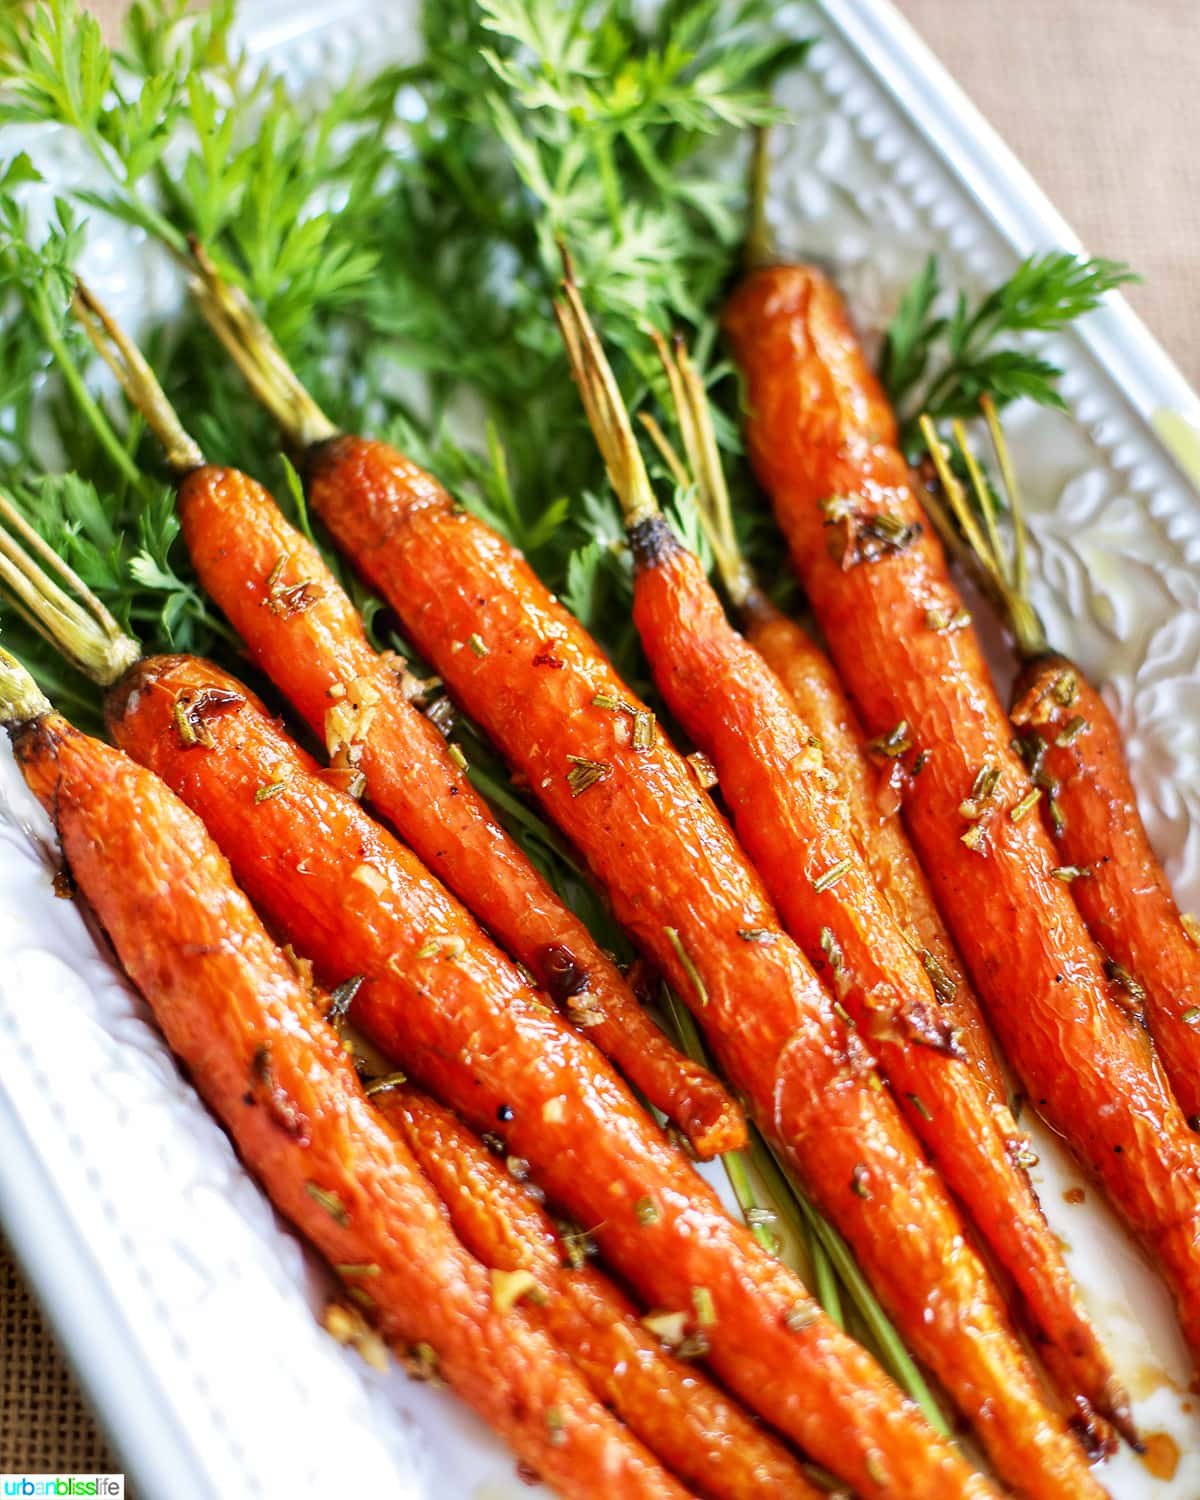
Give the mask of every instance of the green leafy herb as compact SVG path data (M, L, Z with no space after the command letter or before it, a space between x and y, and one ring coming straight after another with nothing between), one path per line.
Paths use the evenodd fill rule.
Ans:
M945 302L937 259L931 256L906 290L887 329L880 371L888 395L901 417L903 447L914 460L921 448L917 417L927 413L934 422L975 414L982 396L991 394L998 409L1020 396L1059 409L1065 405L1056 387L1062 370L1023 343L1024 335L1052 333L1098 305L1106 293L1119 285L1138 279L1125 263L1062 252L1048 252L1025 259L1011 277L972 304L961 291L946 312L937 309Z

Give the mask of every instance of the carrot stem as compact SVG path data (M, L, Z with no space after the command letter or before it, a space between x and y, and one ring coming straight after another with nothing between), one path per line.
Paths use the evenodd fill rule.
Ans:
M10 727L28 723L51 711L51 705L41 692L33 678L19 661L0 647L0 724Z
M266 325L242 292L224 281L203 246L194 236L188 239L196 275L190 287L204 317L249 386L254 397L266 409L298 453L337 435L337 429L299 380Z
M163 446L169 465L176 474L183 475L203 465L204 456L198 444L186 431L141 352L85 284L78 281L72 309L97 351L109 366L131 403L144 418Z

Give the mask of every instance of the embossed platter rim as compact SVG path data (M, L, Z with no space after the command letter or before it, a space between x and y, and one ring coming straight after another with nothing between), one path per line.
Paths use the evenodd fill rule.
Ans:
M44 995L48 1016L35 1019L12 980L31 944L17 904L0 906L0 1212L144 1497L314 1494L329 1478L320 1453L361 1445L355 1482L387 1482L401 1494L443 1493L499 1500L526 1494L502 1451L469 1416L397 1376L378 1382L324 1342L307 1317L317 1295L312 1273L239 1168L220 1132L177 1076L128 992L108 975L77 915L50 901L42 867L25 845L22 824L47 832L6 763L0 766L0 893L19 887L54 934L54 959L73 958L83 976L69 984L54 963L34 962L34 981L63 991ZM850 137L855 167L875 194L906 191L896 163L916 185L909 234L914 254L934 245L966 277L1002 273L1020 253L1075 238L886 0L826 0L816 13L796 7L797 24L822 36L810 75ZM1163 407L1200 421L1200 402L1127 307L1116 300L1058 346L1090 462L1102 469L1105 503L1127 490L1193 564L1200 560L1200 506L1148 424ZM409 7L375 0L245 0L240 28L253 53L279 53L289 73L342 64L362 45L396 54L410 44ZM253 1432L236 1408L254 1384L229 1369L231 1348L204 1334L207 1318L232 1339L248 1292L271 1303L253 1348L235 1354L255 1375L288 1358L298 1366L281 1385L292 1415ZM154 1152L144 1152L142 1178L124 1179L102 1148L154 1128L163 1132L160 1155L194 1166L199 1202L166 1200L182 1231L156 1241L148 1215ZM899 262L876 274L873 301L865 281L879 255L881 217L868 227L864 247L833 225L828 249L862 315L873 321L898 289ZM70 1077L36 1079L54 1098L59 1120L13 1071L22 1024L26 1049L49 1036L57 1020L78 1032ZM1137 1324L1162 1315L1162 1298L1132 1253L1090 1210L1074 1226L1095 1226L1110 1284L1126 1286ZM121 266L125 243L115 234L93 243L102 293L131 296L147 273L158 301L174 296L148 258ZM1200 1488L1200 1470L1188 1463L1173 1486L1152 1484L1127 1458L1105 1474L1122 1500L1190 1500ZM77 1090L106 1066L117 1043L130 1058L115 1100L81 1108ZM237 1262L239 1275L196 1296L187 1253L198 1243L215 1257L218 1274ZM1076 1179L1047 1144L1042 1186L1057 1226L1062 1188ZM784 193L807 172L805 118L780 175ZM1099 666L1117 659L1109 631L1067 640ZM161 1341L142 1303L148 1287L172 1314ZM1193 900L1200 894L1196 861L1178 859ZM1039 556L1055 560L1050 529L1038 532ZM90 1217L103 1204L112 1220L110 1237ZM1196 821L1185 806L1179 856ZM1036 438L1041 425L1022 420L1022 432ZM431 1468L437 1482L427 1491L420 1475ZM103 1178L87 1198L89 1174ZM1200 630L1200 599L1189 616ZM1074 552L1061 565L1083 566Z

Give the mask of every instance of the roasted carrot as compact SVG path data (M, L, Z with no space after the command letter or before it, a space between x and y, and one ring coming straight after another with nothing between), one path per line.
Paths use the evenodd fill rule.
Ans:
M373 1042L478 1129L495 1131L508 1143L510 1172L523 1177L533 1169L550 1198L590 1229L602 1251L649 1305L681 1315L686 1333L705 1339L709 1358L731 1388L824 1466L868 1496L889 1488L931 1496L995 1494L930 1428L865 1353L824 1315L796 1278L729 1216L683 1154L671 1145L595 1048L567 1025L417 859L344 792L332 786L248 689L213 664L185 656L141 660L120 671L138 648L105 617L103 628L59 607L64 595L27 552L6 537L25 612L95 680L110 684L105 702L108 724L123 749L162 778L200 815L252 900L337 993Z
M850 830L848 813L813 735L764 661L730 623L696 556L681 545L657 506L618 388L569 274L557 311L575 378L625 517L633 560L633 618L656 681L673 715L711 760L737 830L802 953L827 982L904 1105L910 1124L996 1254L1038 1308L1042 1335L1076 1363L1070 1395L1080 1392L1106 1410L1116 1398L1129 1416L1107 1358L1085 1314L1024 1170L1014 1161L985 1087L943 1017L928 976L896 925ZM1090 1487L1087 1463L1047 1404L1007 1318L1004 1303L935 1175L905 1162L890 1188L914 1195L903 1216L942 1227L929 1236L943 1246L954 1240L963 1248L936 1267L898 1244L857 1246L860 1261L904 1335L979 1429L998 1472L1035 1494ZM693 468L712 482L718 464L702 387L683 354L676 358L659 343ZM896 1149L919 1163L915 1142L897 1139ZM924 1315L932 1299L943 1309L936 1323Z
M469 1250L497 1273L493 1280L504 1296L516 1299L578 1364L595 1391L666 1464L700 1494L718 1500L756 1500L764 1494L820 1500L797 1461L687 1360L681 1319L672 1314L642 1322L630 1301L608 1279L565 1244L546 1212L490 1151L450 1111L408 1086L373 1094L374 1101L397 1128L448 1207L455 1230ZM647 1202L641 1212L651 1216L656 1210ZM683 1359L672 1355L671 1348L685 1351Z
M1031 661L1018 680L1010 717L1025 734L1035 779L1053 789L1053 803L1045 798L1057 859L1056 877L1070 882L1070 891L1105 959L1107 972L1129 1005L1142 1009L1173 1088L1194 1131L1200 1129L1200 929L1181 913L1142 822L1124 755L1120 731L1101 695L1076 666L1059 656L1047 655Z
M497 1308L487 1272L455 1239L438 1199L403 1140L371 1108L343 1047L295 970L272 942L203 825L158 779L118 751L79 732L54 712L11 657L0 651L0 720L8 728L21 773L54 821L70 873L98 916L124 968L149 1003L171 1047L275 1204L361 1294L368 1288L372 1320L405 1355L415 1349L506 1440L521 1459L565 1496L681 1500L686 1493L597 1401L559 1349L518 1310Z
M510 1151L510 1171L532 1172L550 1197L590 1230L603 1253L651 1306L686 1314L687 1331L704 1333L712 1363L729 1387L825 1466L867 1494L910 1484L919 1494L971 1493L979 1480L928 1430L866 1355L821 1315L800 1284L726 1215L689 1163L666 1141L594 1048L561 1020L410 853L370 820L355 800L330 785L245 688L213 666L186 658L158 658L135 666L109 697L109 726L121 746L156 771L202 816L253 899L331 983L362 975L351 1014L378 1047L478 1128L498 1132ZM652 1221L641 1206L649 1199L659 1212Z
M1061 862L1055 874L1066 883L1105 958L1107 971L1131 1010L1141 1011L1160 1052L1169 1080L1194 1130L1200 1125L1200 930L1182 918L1140 816L1117 725L1105 702L1079 666L1052 650L1042 621L1029 599L1023 500L995 406L985 397L982 405L1007 499L1013 535L1011 555L1004 550L990 492L977 463L963 463L972 481L977 517L962 483L950 469L934 431L924 426L943 488L926 492L926 508L1000 610L1024 665L1014 689L1010 716L1018 731L1018 746L1042 797L1038 809ZM963 455L969 452L964 427L955 423L955 438Z
M674 1049L581 921L560 902L514 840L502 828L449 752L442 735L406 696L401 663L369 645L359 614L315 546L287 521L266 489L236 469L207 465L196 442L183 430L145 360L90 292L81 285L75 305L84 325L161 442L178 483L178 508L186 542L201 582L238 632L252 659L287 697L324 743L342 783L361 792L518 960L650 1101L680 1126L702 1158L743 1146L746 1128L739 1109L712 1074Z
M903 722L916 755L928 757L905 793L903 815L995 1031L1033 1103L1066 1139L1159 1262L1173 1289L1192 1350L1200 1349L1200 1151L1139 1026L1120 1004L1066 886L1053 874L1062 862L1036 817L1037 790L1010 745L1011 731L937 539L929 534L896 440L896 423L855 339L842 303L828 280L808 267L757 270L733 293L724 323L747 384L747 433L752 462L773 503L812 606L868 734L891 735Z

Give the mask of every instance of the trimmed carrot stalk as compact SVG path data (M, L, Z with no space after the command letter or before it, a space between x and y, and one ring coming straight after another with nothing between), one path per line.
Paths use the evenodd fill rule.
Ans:
M124 968L145 997L171 1046L276 1206L360 1292L369 1287L372 1318L383 1335L407 1355L417 1346L451 1387L510 1444L517 1456L564 1495L681 1500L686 1493L595 1399L560 1350L518 1310L506 1315L495 1306L487 1272L456 1241L437 1198L403 1140L371 1109L343 1047L286 958L272 942L201 822L155 776L47 710L11 723L10 731L22 775L55 822L70 872L98 915ZM369 1267L369 1282L350 1278Z
M597 1395L685 1482L710 1500L755 1500L766 1494L821 1500L797 1461L699 1370L668 1351L683 1345L672 1314L643 1324L630 1301L599 1271L573 1259L545 1211L453 1113L407 1086L373 1095L374 1102L401 1134L447 1206L456 1232L472 1253L498 1273L493 1282L506 1296L517 1298L531 1320L540 1323L579 1366ZM658 1211L648 1198L640 1210L648 1217Z
M495 1131L507 1141L510 1171L533 1171L549 1196L591 1231L605 1256L651 1306L683 1314L687 1331L704 1331L711 1362L733 1392L861 1494L988 1495L994 1489L926 1426L868 1356L824 1317L791 1273L764 1253L744 1227L733 1222L681 1153L671 1147L595 1049L551 1010L445 890L353 799L333 788L244 687L212 665L177 657L142 662L109 697L109 726L122 747L156 771L202 816L252 898L313 962L327 983L362 975L351 1014L377 1045L477 1128ZM847 1057L834 1052L818 1071L839 1077L815 1102L813 1128L837 1134L860 1090L840 1077ZM809 1072L784 1061L777 1071L780 1093L815 1089ZM659 1210L652 1223L640 1207L648 1198ZM752 1053L759 1028L742 1027Z
M1032 750L1036 779L1054 789L1045 814L1058 864L1057 868L1107 961L1108 974L1131 1009L1142 1009L1174 1091L1194 1130L1200 1123L1200 929L1186 925L1142 823L1116 723L1103 698L1076 667L1057 655L1031 660L1017 682L1010 716Z
M765 662L732 625L699 560L679 542L657 506L619 391L574 283L568 278L557 311L577 384L624 514L633 561L633 618L656 681L672 713L712 761L735 827L801 951L827 983L890 1082L914 1132L1038 1314L1042 1337L1072 1355L1077 1367L1072 1387L1105 1408L1123 1399L1024 1170L1014 1158L987 1092L941 1012L928 976L890 914L852 834L848 813L814 736ZM1010 1326L1003 1299L961 1223L957 1209L897 1118L892 1181L856 1179L860 1194L889 1193L900 1223L923 1223L936 1258L903 1239L852 1241L860 1264L904 1336L977 1428L999 1473L1032 1495L1095 1490L1084 1456L1046 1403L1035 1373ZM703 489L712 481L706 452L715 450L703 387L683 352L677 358L658 342L693 468Z
M929 758L904 795L905 822L1001 1044L1034 1104L1062 1134L1160 1264L1174 1292L1184 1331L1194 1351L1200 1351L1200 1151L1143 1034L1119 1004L1067 887L1053 873L1062 863L1035 814L1035 789L1009 743L1011 731L936 539L928 534L896 440L895 421L853 335L843 305L826 278L806 267L757 271L742 284L726 309L725 326L748 384L747 435L756 472L769 493L814 611L868 734L887 735L906 722L915 755L927 750Z
M934 983L943 1016L950 1020L963 1047L984 1080L994 1103L1008 1110L1006 1085L977 999L900 818L900 792L891 758L882 767L871 763L866 738L829 658L801 626L774 607L763 594L756 592L747 599L744 615L745 634L789 692L802 718L819 740L824 759L846 799L854 832L876 883L899 925L923 959Z
M712 1074L674 1049L580 920L565 907L490 811L431 723L406 697L393 659L371 648L358 612L315 546L285 519L267 490L237 470L205 464L197 444L184 432L142 355L86 287L79 285L75 306L84 327L160 440L178 479L180 517L187 545L202 584L239 633L253 661L287 697L325 745L346 787L362 774L370 802L490 930L655 1106L682 1129L702 1158L745 1145L745 1123L736 1104ZM463 649L487 649L473 636Z

